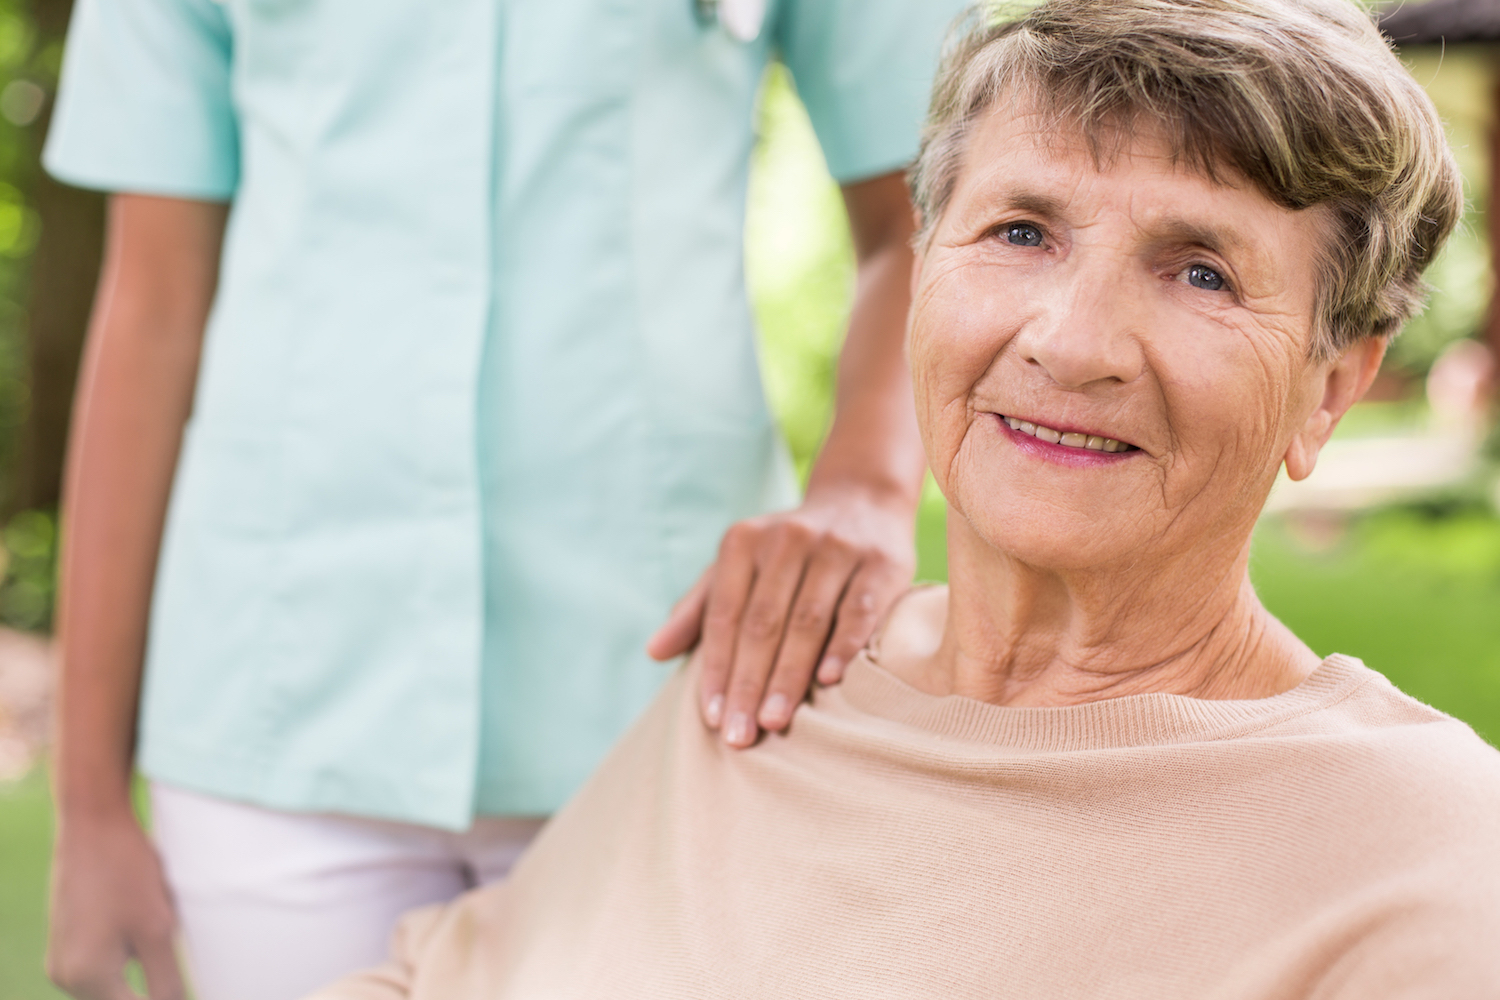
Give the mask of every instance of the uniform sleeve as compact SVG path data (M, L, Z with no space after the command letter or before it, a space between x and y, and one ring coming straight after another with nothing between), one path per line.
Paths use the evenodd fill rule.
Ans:
M905 168L917 153L920 128L927 109L932 76L948 30L967 6L966 0L783 0L776 16L775 39L817 133L831 173L840 183L859 180Z
M70 25L58 97L42 162L50 173L65 183L96 189L218 200L232 197L238 178L238 131L230 93L231 34L224 8L213 0L79 0Z

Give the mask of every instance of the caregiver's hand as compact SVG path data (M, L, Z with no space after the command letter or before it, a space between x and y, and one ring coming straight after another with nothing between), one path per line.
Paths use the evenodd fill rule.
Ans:
M797 509L738 522L724 535L717 560L678 605L647 647L651 655L664 660L698 646L701 674L700 702L706 724L722 731L726 743L741 748L754 743L761 729L783 730L814 679L826 684L838 682L847 663L864 646L886 611L909 588L915 564L913 509L906 497L878 498L857 487L814 493Z
M753 745L761 729L782 730L807 692L815 670L823 683L836 683L849 659L863 646L890 605L910 584L914 566L914 519L925 466L903 346L912 272L913 211L902 174L896 172L845 185L842 189L859 271L848 331L839 360L834 422L810 478L805 502L795 510L742 521L726 532L716 561L675 609L646 647L652 656L666 660L701 644L702 676L701 704L705 721L735 747Z
M140 962L151 1000L182 1000L186 996L174 949L176 918L159 861L147 836L127 809L122 814L80 822L65 820L60 828L54 863L51 922L47 967L51 980L77 1000L134 1000L138 995L126 984L125 967L132 958Z

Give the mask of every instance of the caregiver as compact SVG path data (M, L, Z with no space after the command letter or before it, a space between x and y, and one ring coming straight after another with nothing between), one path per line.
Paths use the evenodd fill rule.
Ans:
M127 997L123 967L138 958L156 1000L183 995L172 947L177 920L201 1000L279 1000L378 957L397 913L496 878L656 692L665 672L642 649L734 521L718 563L651 647L669 657L698 639L716 669L704 706L737 745L786 721L818 664L832 678L909 580L921 457L901 350L912 213L899 172L913 156L932 63L957 3L906 0L730 0L79 0L45 161L59 179L112 192L105 267L82 374L68 473L60 613L61 721L56 767L59 818L49 963L53 978L80 999ZM833 429L800 507L794 478L761 395L742 269L743 220L757 86L773 52L790 66L847 204L860 270ZM158 857L130 810L132 766L150 779Z

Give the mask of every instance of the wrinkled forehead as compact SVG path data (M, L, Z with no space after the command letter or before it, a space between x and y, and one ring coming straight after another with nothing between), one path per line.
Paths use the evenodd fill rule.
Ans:
M1063 118L1032 101L999 101L973 121L955 180L954 202L973 208L997 201L1054 215L1079 202L1098 196L1101 189L1127 194L1139 192L1138 209L1151 215L1161 197L1210 212L1224 198L1238 203L1271 201L1240 175L1224 166L1212 173L1180 155L1167 130L1143 120L1092 128L1076 119Z
M1234 116L1198 109L1187 99L1163 103L1142 93L1132 94L1113 86L1079 92L1064 92L1023 76L1011 80L986 100L976 114L1036 117L1046 132L1067 143L1082 143L1100 166L1106 165L1128 148L1147 142L1187 169L1210 179L1238 183L1257 172L1250 166L1265 160L1262 141L1244 127L1234 127ZM1262 191L1273 200L1279 200L1273 192Z
M977 134L998 129L1025 133L1037 156L1057 160L1086 156L1096 171L1112 171L1122 158L1145 157L1163 161L1183 173L1228 187L1255 186L1235 164L1244 151L1210 141L1202 132L1177 117L1103 96L1079 110L1074 104L1051 99L1043 86L1019 80L994 96L983 108L976 111L969 129L969 148Z

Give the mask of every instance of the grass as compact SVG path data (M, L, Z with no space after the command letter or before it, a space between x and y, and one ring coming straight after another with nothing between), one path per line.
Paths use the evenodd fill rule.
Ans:
M1272 521L1261 526L1253 555L1252 577L1266 606L1321 655L1338 652L1358 656L1410 695L1467 722L1493 744L1500 745L1500 520L1484 511L1441 513L1406 508L1372 514L1310 545L1298 540L1295 523Z
M52 834L50 800L44 774L39 767L19 782L0 785L0 997L4 1000L61 1000L64 995L50 986L43 971L48 857Z

